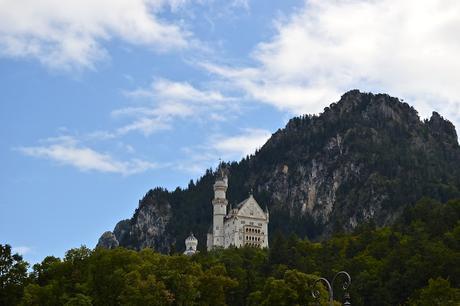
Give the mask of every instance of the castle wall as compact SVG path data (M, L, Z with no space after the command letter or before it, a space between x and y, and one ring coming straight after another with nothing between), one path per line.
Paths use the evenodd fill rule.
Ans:
M241 217L235 218L231 218L225 221L224 225L225 231L224 235L225 235L224 247L227 248L233 246L240 247L246 245L264 248L268 247L268 224L266 220L239 216Z

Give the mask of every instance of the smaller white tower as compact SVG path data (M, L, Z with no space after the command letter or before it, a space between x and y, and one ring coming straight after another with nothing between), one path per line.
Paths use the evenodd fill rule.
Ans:
M194 235L195 234L191 233L190 236L185 239L186 250L184 252L185 255L192 255L196 253L197 251L197 247L198 241Z

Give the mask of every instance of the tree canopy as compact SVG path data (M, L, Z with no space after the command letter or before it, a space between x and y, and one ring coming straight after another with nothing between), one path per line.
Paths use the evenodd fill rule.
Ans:
M252 248L232 248L199 253L191 257L180 254L164 255L149 249L137 251L120 248L109 250L100 248L91 250L83 246L68 251L62 260L51 256L34 265L31 272L27 274L27 265L19 255L11 254L11 246L0 245L0 305L272 305L314 305L311 289L315 280L322 276L330 279L340 270L347 270L353 278L350 290L352 305L458 305L460 298L460 200L452 200L444 204L430 199L423 199L414 206L406 210L401 218L393 227L378 228L372 223L360 225L354 233L336 235L324 242L314 242L292 236L276 235L269 250ZM343 301L338 280L335 285L336 301ZM324 287L319 287L322 296L321 305L325 304L327 296Z

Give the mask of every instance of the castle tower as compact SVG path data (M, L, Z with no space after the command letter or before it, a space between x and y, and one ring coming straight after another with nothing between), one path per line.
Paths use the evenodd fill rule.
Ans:
M195 237L193 233L191 233L189 237L187 237L185 241L186 249L184 253L186 255L192 255L196 253L197 251L197 247L198 241Z
M226 193L228 186L228 180L227 175L221 164L216 181L214 185L214 199L212 200L213 210L213 227L212 231L213 235L213 240L212 247L224 247L224 218L227 212L227 206L228 202L226 198Z

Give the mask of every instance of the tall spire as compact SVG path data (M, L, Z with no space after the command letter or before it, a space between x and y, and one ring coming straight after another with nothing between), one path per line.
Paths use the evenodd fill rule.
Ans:
M227 176L228 170L225 163L219 158L219 165L217 169L216 170L216 181L225 181L227 184Z

